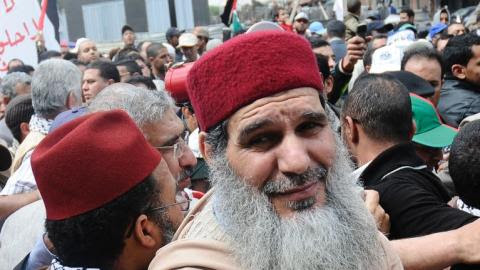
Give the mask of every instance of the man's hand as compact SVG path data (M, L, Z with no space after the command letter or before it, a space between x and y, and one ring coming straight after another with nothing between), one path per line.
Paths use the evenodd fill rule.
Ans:
M347 52L345 56L341 61L341 66L343 70L347 73L349 73L353 72L354 67L357 62L359 59L363 59L363 56L367 48L367 42L372 38L367 36L366 40L358 36L354 36L354 37L348 40L347 43Z
M370 213L372 214L376 222L378 230L385 234L388 234L390 229L390 225L389 216L380 205L379 202L379 194L377 191L373 190L364 190L365 198L364 197L365 204Z

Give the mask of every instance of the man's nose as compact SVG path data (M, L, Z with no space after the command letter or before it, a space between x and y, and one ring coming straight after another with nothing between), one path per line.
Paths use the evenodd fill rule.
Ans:
M295 135L291 135L284 138L277 150L277 155L278 165L279 171L285 174L300 174L304 172L309 168L310 164L310 156L307 148L302 138Z

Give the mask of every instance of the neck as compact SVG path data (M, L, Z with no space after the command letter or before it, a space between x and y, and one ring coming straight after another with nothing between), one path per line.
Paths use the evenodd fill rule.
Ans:
M158 79L164 80L165 78L165 73L163 72L158 71L155 67L154 69L153 67L152 72L155 77L156 78L160 78Z
M383 152L396 144L392 142L386 142L373 140L369 138L365 138L360 141L355 150L355 155L357 162L357 166L360 167L366 164L374 159Z

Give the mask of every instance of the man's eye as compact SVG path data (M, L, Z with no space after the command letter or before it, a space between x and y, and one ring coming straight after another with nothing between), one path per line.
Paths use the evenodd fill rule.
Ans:
M254 148L261 149L265 150L270 148L275 145L280 141L280 137L276 135L272 134L264 134L253 137L251 140L248 141L247 146L250 148Z
M305 132L309 132L314 131L322 127L323 127L323 125L319 123L313 122L305 122L298 126L296 130L301 133Z

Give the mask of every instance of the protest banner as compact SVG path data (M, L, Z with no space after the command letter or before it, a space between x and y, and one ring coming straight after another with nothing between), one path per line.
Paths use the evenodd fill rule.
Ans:
M60 50L59 45L55 38L54 28L47 16L45 16L48 0L43 0L41 8L37 0L0 0L0 77L6 74L8 67L8 62L12 59L16 58L20 59L26 64L36 66L38 59L36 48L35 40L38 33L42 33L45 41L45 47L49 50Z

